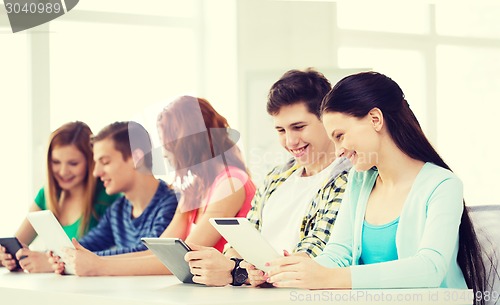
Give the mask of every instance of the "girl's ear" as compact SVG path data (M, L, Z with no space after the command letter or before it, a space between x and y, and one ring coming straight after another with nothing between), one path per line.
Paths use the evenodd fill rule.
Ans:
M382 112L379 108L375 107L368 113L368 115L370 119L374 129L378 132L381 131L384 124L384 118Z

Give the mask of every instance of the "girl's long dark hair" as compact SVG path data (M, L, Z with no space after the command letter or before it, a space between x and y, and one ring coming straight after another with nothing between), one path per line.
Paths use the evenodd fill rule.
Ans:
M320 113L337 112L360 118L364 117L375 107L382 111L389 133L399 149L412 158L425 162L431 162L441 167L451 170L436 151L425 136L417 119L410 108L399 85L387 76L374 72L365 72L348 76L339 81L323 100ZM482 259L482 251L464 200L464 206L459 229L459 248L457 261L463 273L468 287L473 289L474 293L487 291L485 264ZM484 304L484 298L478 298L477 303Z

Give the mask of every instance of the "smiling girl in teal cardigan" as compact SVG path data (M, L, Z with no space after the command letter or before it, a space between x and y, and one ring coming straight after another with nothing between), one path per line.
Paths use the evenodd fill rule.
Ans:
M451 171L426 138L407 102L401 89L393 80L384 75L372 71L349 76L340 81L322 101L322 118L325 129L335 144L337 155L348 157L353 164L348 185L331 238L322 254L313 259L298 255L290 256L271 262L272 269L268 274L267 281L278 287L295 287L315 289L348 288L402 288L445 287L462 289L471 288L476 292L486 290L485 273L480 247L467 210L464 206L462 182Z

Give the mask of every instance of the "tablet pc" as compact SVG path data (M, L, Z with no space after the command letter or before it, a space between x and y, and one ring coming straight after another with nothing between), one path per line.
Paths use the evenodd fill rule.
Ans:
M265 266L265 263L273 260L282 257L268 242L248 219L244 218L211 218L209 221L234 249L248 262L252 264L261 270L267 271L271 268Z
M19 261L16 257L16 253L23 247L22 245L16 237L9 237L5 238L0 238L0 245L4 247L5 248L7 253L11 254L16 263L17 268L20 268ZM24 256L20 258L22 259L26 256Z
M48 210L33 212L28 213L27 218L47 248L47 250L51 250L56 255L60 257L64 263L64 256L63 249L68 248L75 249L71 241L66 234L58 221L52 212ZM74 269L65 263L65 273L70 274L74 274Z
M192 278L193 278L188 263L184 259L185 254L191 250L181 239L177 238L141 238L142 241L159 259L182 283L193 283Z

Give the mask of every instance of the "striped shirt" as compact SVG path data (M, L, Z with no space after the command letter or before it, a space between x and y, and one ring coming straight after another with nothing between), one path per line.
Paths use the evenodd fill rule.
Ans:
M177 205L177 199L173 190L169 188L164 181L159 180L160 183L151 201L141 215L136 218L132 218L132 206L128 199L124 196L116 200L99 222L99 224L80 240L81 245L100 256L106 256L147 250L141 241L141 237L157 237L161 235L171 221L175 213Z
M340 206L347 182L348 171L351 167L350 161L344 158L333 161L338 163L334 168L331 175L324 181L321 188L317 190L316 194L308 205L307 211L301 222L300 231L300 240L293 252L305 252L314 257L320 254L328 241ZM261 232L262 220L262 214L263 208L268 199L278 187L296 171L300 166L292 159L283 166L276 167L267 175L263 185L256 193L252 203L252 207L247 216L250 222L254 224L257 229Z

